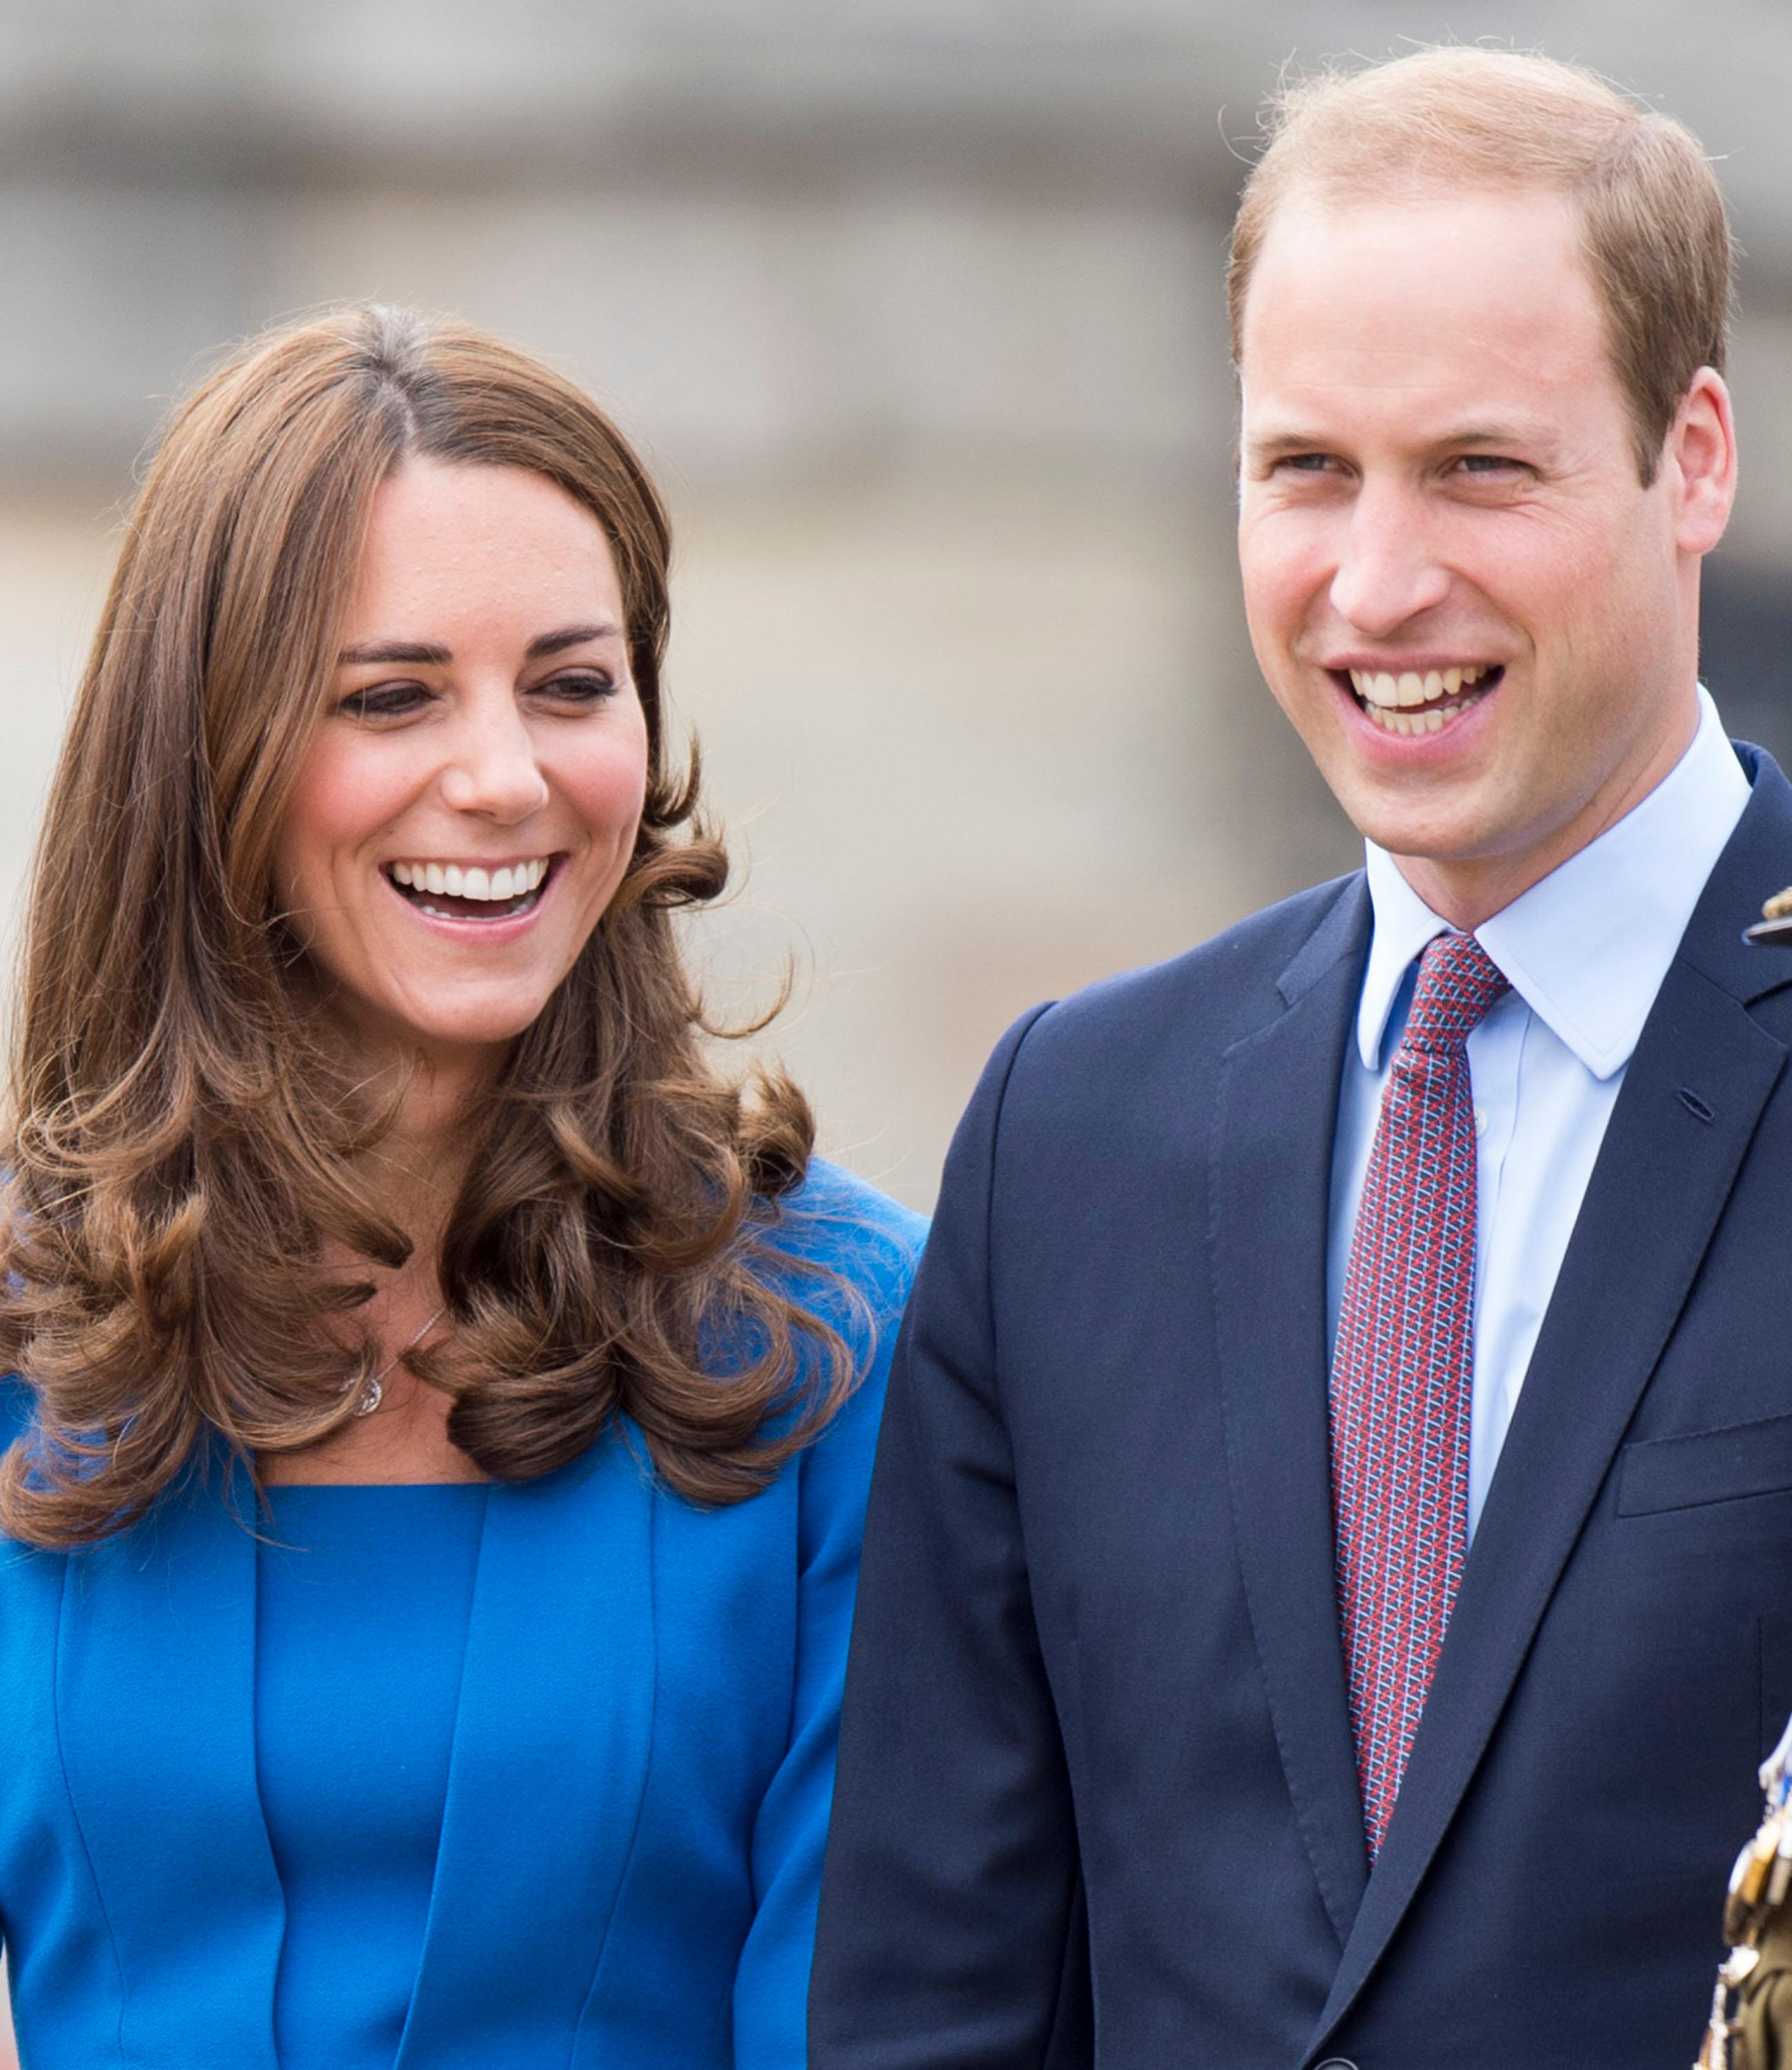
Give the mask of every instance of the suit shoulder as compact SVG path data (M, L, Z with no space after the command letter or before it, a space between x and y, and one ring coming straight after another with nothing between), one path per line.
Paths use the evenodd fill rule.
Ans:
M1028 1028L1016 1066L1062 1061L1087 1048L1111 1055L1152 1047L1172 1036L1184 1049L1229 1045L1279 1008L1277 985L1305 949L1323 935L1336 933L1340 952L1350 943L1354 902L1366 898L1359 871L1307 890L1238 922L1206 942L1175 957L1098 981L1045 1009Z

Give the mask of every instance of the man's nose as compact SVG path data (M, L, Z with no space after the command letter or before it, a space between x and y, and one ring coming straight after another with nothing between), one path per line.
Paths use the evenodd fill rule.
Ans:
M529 726L509 696L485 702L462 717L442 779L443 800L453 810L480 815L505 824L517 824L546 804L549 792Z
M1385 637L1422 613L1444 602L1450 579L1433 551L1422 499L1394 488L1365 484L1354 501L1330 591L1331 603L1341 617L1365 635Z

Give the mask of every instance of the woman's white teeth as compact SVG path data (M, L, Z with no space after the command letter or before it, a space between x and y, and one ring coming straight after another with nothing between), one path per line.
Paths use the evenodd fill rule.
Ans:
M536 890L545 880L550 865L545 857L492 870L481 867L419 861L399 861L390 865L391 874L396 884L419 891L484 902L504 902Z
M1442 701L1454 698L1480 682L1491 672L1489 665L1481 665L1423 672L1390 673L1350 670L1350 679L1369 716L1385 730L1408 735L1438 731L1479 700L1475 696L1444 710Z

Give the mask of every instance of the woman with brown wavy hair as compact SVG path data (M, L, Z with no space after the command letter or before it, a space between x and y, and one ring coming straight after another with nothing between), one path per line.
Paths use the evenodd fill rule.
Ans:
M23 2053L34 2070L392 2070L801 2064L803 2001L863 1499L884 1368L919 1233L914 1219L812 1156L809 1110L780 1075L742 1090L716 1074L674 926L722 887L727 865L665 738L667 522L636 456L586 396L533 359L473 331L369 308L301 324L239 354L179 410L141 491L50 797L31 899L13 1055L0 1426L0 1910Z

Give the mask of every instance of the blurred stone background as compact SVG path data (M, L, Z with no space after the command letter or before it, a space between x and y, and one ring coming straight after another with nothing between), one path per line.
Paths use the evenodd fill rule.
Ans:
M0 690L10 750L0 760L0 900L10 909L137 459L166 407L222 344L322 300L373 297L458 312L550 355L595 389L644 448L680 530L671 693L706 744L714 795L750 868L743 894L698 939L719 997L746 1010L794 953L797 999L771 1040L814 1093L828 1149L917 1206L930 1204L949 1129L990 1044L1029 1003L1197 941L1254 906L1351 863L1356 848L1261 688L1243 632L1230 541L1232 403L1220 294L1224 234L1260 100L1283 67L1445 36L1533 43L1590 63L1688 118L1720 162L1748 257L1734 368L1745 458L1741 508L1712 574L1706 674L1733 728L1792 753L1785 658L1792 620L1792 27L1781 0L1594 0L1549 6L1508 0L0 0Z

